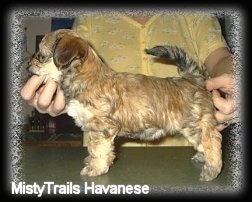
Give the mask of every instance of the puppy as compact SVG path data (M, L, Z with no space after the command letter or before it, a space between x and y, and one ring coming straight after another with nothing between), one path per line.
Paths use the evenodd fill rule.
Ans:
M86 165L81 171L81 175L96 176L107 173L115 157L114 151L114 141L115 137L123 136L145 140L153 140L170 134L181 133L193 146L197 153L191 158L195 161L204 163L200 177L201 181L210 181L217 177L221 171L222 166L221 135L216 129L217 122L214 116L215 110L210 93L204 88L204 78L195 62L188 57L185 52L177 47L169 46L157 46L145 51L149 54L166 58L173 61L177 64L181 77L161 78L136 74L114 72L100 57L88 41L82 38L73 30L62 29L46 34L39 46L39 50L30 61L28 68L31 73L39 75L44 75L55 80L60 86L64 92L68 109L68 115L72 117L77 125L89 135L88 149L89 155L86 159Z

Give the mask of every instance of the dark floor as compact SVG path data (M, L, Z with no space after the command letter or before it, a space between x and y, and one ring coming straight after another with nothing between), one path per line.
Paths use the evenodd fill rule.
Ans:
M234 172L234 165L237 169L239 162L230 155L239 148L234 146L234 134L223 134L223 167L222 171L218 177L212 181L208 182L201 182L199 179L202 164L198 164L190 161L195 152L193 148L184 146L180 147L121 147L118 145L115 152L117 157L107 174L95 177L81 177L80 172L84 165L83 160L88 155L86 147L67 147L23 146L22 171L23 176L22 180L27 186L36 183L41 186L46 182L52 182L56 185L61 185L66 187L70 184L80 186L80 195L82 198L105 197L102 195L97 196L91 193L84 193L85 188L93 183L98 186L108 187L112 185L147 185L150 189L149 194L144 196L163 196L168 197L173 196L186 198L188 196L194 196L207 195L208 197L227 194L231 197L233 192L239 189L233 185L237 183L237 173Z
M93 182L100 185L116 185L120 184L129 185L148 185L150 188L150 194L168 194L184 192L185 193L206 193L210 192L222 193L228 190L232 183L232 174L229 163L229 159L224 157L224 163L222 171L218 178L210 182L200 182L199 177L201 169L201 164L195 164L190 160L194 152L193 147L122 147L117 149L117 159L111 167L108 173L97 177L87 177L81 178L79 173L83 166L83 160L87 155L87 148L49 147L24 147L24 181L28 184L38 183L42 184L46 181L53 182L56 184L66 184L68 181L83 187L85 182L89 183Z

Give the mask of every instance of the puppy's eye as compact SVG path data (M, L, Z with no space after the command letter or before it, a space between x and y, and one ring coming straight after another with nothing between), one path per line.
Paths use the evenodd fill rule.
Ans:
M43 63L47 62L49 58L38 52L38 53L35 54L35 58L40 62Z
M46 62L46 57L43 55L39 55L39 58L38 58L41 63L42 61L42 63Z

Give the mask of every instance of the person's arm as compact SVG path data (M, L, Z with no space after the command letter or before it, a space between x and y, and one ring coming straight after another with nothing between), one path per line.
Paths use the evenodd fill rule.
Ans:
M211 77L211 78L206 81L206 88L210 91L212 91L213 99L214 104L217 109L215 115L218 122L219 123L217 129L221 131L233 122L235 115L235 111L236 107L235 106L234 95L235 87L233 75L232 73L233 69L233 63L231 54L227 48L219 48L211 53L207 58L205 62L205 65Z
M225 47L224 47L216 50L209 54L205 61L205 65L207 69L207 70L211 77L216 77L226 73L227 74L231 74L233 70L233 63L232 56L229 50Z
M232 56L228 48L228 46L223 36L220 24L218 20L215 16L205 16L200 15L198 16L194 15L193 17L187 19L189 28L187 29L191 32L192 39L195 43L195 52L198 53L199 62L205 66L211 78L206 81L206 88L212 92L214 105L217 110L215 116L217 120L218 124L217 129L221 131L229 125L234 122L235 103L234 102L234 80L232 72L233 68L233 63Z

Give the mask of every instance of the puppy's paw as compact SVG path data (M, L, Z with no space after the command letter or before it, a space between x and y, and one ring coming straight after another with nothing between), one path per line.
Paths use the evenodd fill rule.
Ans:
M83 163L86 165L88 165L91 160L91 156L87 156L84 160Z
M205 162L205 158L203 153L199 152L198 152L192 157L192 161L196 162L197 163L201 163Z
M109 168L109 167L105 162L107 161L95 159L90 158L90 159L88 158L89 163L87 163L87 165L81 170L80 175L95 176L97 176L108 172Z
M99 175L97 171L96 171L90 166L88 165L82 169L80 173L80 175L85 176L83 175L91 176L95 176Z
M211 166L208 166L204 165L202 169L202 171L200 175L200 180L203 181L210 181L214 179L219 175L220 171L221 170Z
M109 168L103 169L101 169L97 170L92 167L92 166L89 165L85 167L81 170L80 175L85 176L83 175L92 176L98 176L102 174L107 173L108 169Z

